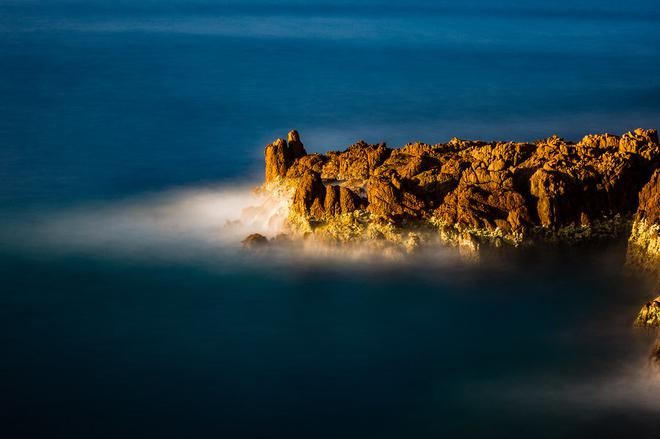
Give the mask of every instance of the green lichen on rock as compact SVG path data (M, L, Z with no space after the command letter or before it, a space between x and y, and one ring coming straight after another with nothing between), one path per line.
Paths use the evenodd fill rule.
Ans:
M660 224L654 224L645 219L633 223L629 240L629 250L628 257L630 262L650 271L655 270L660 264Z
M375 215L364 210L355 210L355 211L332 216L327 216L322 219L314 219L304 215L300 215L294 212L290 213L288 223L288 231L294 235L309 240L309 239L328 244L356 244L371 248L396 247L406 252L412 252L424 244L436 237L435 230L423 224L416 224L408 228L399 227L392 221Z
M556 229L543 227L534 227L529 234L543 241L550 242L568 244L577 244L598 241L612 241L627 236L631 227L632 214L621 214L617 213L613 215L604 214L598 218L585 224L577 224L573 223Z

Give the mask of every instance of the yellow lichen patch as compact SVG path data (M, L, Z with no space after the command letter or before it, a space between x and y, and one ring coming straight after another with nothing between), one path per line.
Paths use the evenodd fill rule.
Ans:
M438 230L441 242L458 245L472 240L478 249L480 243L499 247L503 243L511 246L516 247L522 244L524 240L524 236L522 232L506 231L499 227L493 229L469 227L465 227L457 224L452 224L445 221L434 216L429 220L429 224Z
M651 224L645 219L634 222L630 236L629 241L627 259L627 263L632 266L638 267L649 272L656 272L660 271L660 224Z

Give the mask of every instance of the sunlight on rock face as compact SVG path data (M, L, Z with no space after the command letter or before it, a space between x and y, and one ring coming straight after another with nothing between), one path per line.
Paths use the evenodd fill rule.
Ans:
M635 326L652 328L653 327L660 327L660 297L658 297L650 301L642 307L635 321Z

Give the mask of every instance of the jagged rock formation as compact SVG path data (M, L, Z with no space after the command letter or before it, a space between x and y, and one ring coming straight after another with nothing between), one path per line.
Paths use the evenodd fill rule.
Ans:
M449 143L432 145L416 142L394 150L383 144L370 144L360 141L342 152L308 155L296 130L289 133L288 142L280 138L266 147L266 183L295 187L291 205L291 225L313 233L332 231L336 239L351 239L387 235L382 229L403 231L414 227L440 231L440 235L457 243L466 242L472 246L489 243L517 245L531 238L569 242L620 236L628 230L628 220L638 207L638 192L649 183L639 196L642 203L636 218L639 236L647 237L649 224L656 224L658 216L658 168L660 153L657 130L638 129L620 137L608 134L586 136L576 144L555 136L534 142L489 142L452 139ZM338 223L350 226L351 234L340 236ZM650 250L656 251L657 240Z
M265 151L266 165L265 178L266 182L276 181L278 177L286 175L286 172L296 160L297 160L307 155L303 145L300 141L298 132L293 130L288 133L288 143L283 139L276 139L273 143L266 146Z

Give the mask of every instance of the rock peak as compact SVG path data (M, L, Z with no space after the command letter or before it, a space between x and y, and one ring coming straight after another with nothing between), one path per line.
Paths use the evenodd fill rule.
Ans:
M287 138L287 141L290 142L299 142L300 140L298 131L294 129L294 130L289 131Z
M288 142L290 151L293 158L296 159L303 157L307 154L303 144L300 140L299 133L295 130L291 130L288 134Z
M282 138L276 139L273 143L269 144L265 147L265 182L272 182L285 177L289 169L295 161L307 155L304 146L300 141L298 132L293 130L288 133L288 142Z

